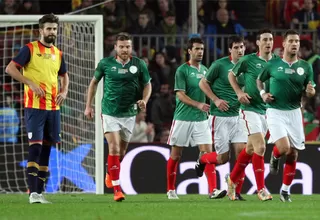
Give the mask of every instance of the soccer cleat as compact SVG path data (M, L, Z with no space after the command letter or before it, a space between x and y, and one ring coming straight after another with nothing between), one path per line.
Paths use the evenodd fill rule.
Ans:
M121 191L118 191L114 193L114 201L118 202L122 202L120 201L125 200L125 196L124 195Z
M226 190L221 190L215 189L212 191L213 192L209 194L209 199L218 199L222 198L226 196L227 192Z
M292 202L292 201L289 194L288 193L288 192L282 190L280 194L280 201L285 202Z
M280 158L276 158L273 156L273 152L271 153L270 164L270 173L274 175L277 175L279 171L280 167L279 168L280 164Z
M112 182L109 174L107 173L106 172L105 180L105 184L107 188L113 188Z
M272 200L272 198L271 194L268 193L264 187L263 189L262 189L257 193L258 197L261 201L265 201Z
M232 181L230 177L230 174L228 174L225 176L225 180L228 186L228 190L227 194L230 200L234 201L236 199L235 190L236 186Z
M30 194L29 197L29 203L32 204L37 203L41 203L41 199L38 193L34 192Z
M204 164L200 163L200 159L198 159L195 166L195 170L198 177L202 177L203 175L203 174L206 164Z
M246 201L246 199L245 199L240 195L242 194L236 193L235 200L240 201Z
M169 190L167 193L168 200L169 199L179 199L179 197L177 195L175 190Z
M38 195L40 199L40 203L45 204L52 204L52 202L50 202L47 200L45 198L43 194L38 194Z

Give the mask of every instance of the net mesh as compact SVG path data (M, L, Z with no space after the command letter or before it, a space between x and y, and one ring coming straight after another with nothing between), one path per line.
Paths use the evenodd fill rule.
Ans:
M94 22L60 22L56 46L63 52L67 67L70 79L69 91L67 99L61 108L61 144L52 148L49 166L49 176L46 186L46 192L95 192L95 182L94 175L95 171L94 148L94 121L89 121L84 118L85 98L86 90L93 75L95 64L95 47ZM0 98L0 191L5 192L27 192L27 187L26 168L28 152L28 140L24 121L23 100L23 85L11 79L9 75L5 73L6 66L10 61L26 43L39 39L38 28L37 24L19 22L15 23L12 22L0 25L0 55L2 58L0 65L0 79L1 83Z

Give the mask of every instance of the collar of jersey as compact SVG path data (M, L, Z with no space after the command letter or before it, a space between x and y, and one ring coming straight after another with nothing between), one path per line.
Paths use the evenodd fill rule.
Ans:
M117 57L119 56L116 56L114 57L116 62L117 62L123 66L124 66L129 63L132 59L132 56L129 56L129 58L127 62L123 63L117 60Z
M266 62L268 62L268 61L264 59L260 56L260 52L258 51L256 54L257 57L262 60ZM273 59L275 54L274 53L270 54L272 55L270 60Z

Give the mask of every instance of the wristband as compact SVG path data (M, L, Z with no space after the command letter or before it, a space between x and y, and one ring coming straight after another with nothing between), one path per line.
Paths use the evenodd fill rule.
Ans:
M266 91L265 90L261 90L260 93L261 98L262 96L262 95L266 93Z

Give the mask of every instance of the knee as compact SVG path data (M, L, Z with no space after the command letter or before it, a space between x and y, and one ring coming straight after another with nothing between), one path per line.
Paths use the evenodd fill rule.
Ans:
M119 144L113 143L109 143L109 154L112 155L120 155L120 148Z
M260 144L256 146L254 150L255 153L261 156L263 156L265 152L266 149L265 144Z
M229 152L224 153L219 155L218 154L217 161L219 164L224 164L228 162L229 160Z
M298 155L298 151L295 149L290 149L286 156L286 163L294 163L292 162L297 161Z
M43 147L38 143L34 144L33 144L29 146L29 159L33 160L33 161L40 156L41 151L41 147Z
M170 156L172 160L176 161L180 161L180 160L182 156L182 151L178 151L172 150Z

